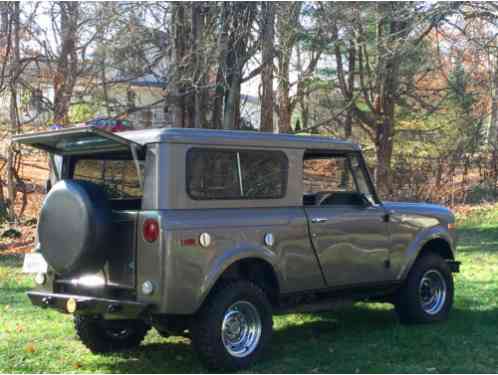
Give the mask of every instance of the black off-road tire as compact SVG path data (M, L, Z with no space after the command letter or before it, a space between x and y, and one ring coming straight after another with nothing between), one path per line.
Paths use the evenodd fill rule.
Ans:
M429 253L421 256L412 267L404 284L395 297L395 309L402 324L417 324L438 322L446 320L453 305L454 291L453 275L446 261L439 255L433 253ZM435 271L441 275L446 285L446 297L439 310L430 314L424 311L421 294L419 291L422 279L431 270Z
M111 322L103 319L86 316L75 316L74 321L77 334L82 343L93 353L106 353L132 349L138 347L145 337L150 327L142 321L138 320L115 321ZM121 334L117 334L120 330L122 330Z
M209 369L216 370L233 371L243 369L252 365L264 354L270 343L273 329L272 308L265 292L257 285L249 281L241 280L228 282L218 286L209 297L193 321L191 329L193 347L203 364ZM261 334L258 344L252 353L242 358L231 355L224 346L222 339L222 324L225 313L232 305L241 301L247 301L255 307L261 320Z

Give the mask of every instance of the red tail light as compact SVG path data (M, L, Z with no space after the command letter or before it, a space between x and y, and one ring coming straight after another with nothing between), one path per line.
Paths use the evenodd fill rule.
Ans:
M144 221L143 230L143 235L145 240L149 242L153 242L157 240L159 236L159 225L157 221L157 220L148 218Z

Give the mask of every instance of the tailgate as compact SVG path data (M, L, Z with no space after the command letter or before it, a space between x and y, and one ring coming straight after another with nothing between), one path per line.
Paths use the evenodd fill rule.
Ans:
M81 128L73 128L20 135L13 137L13 141L22 144L30 146L47 151L54 154L65 155L90 154L112 152L131 152L131 147L140 150L142 146L126 138L104 130L93 127L83 127Z

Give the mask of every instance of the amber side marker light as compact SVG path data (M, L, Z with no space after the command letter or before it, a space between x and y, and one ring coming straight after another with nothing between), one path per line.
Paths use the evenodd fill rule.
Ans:
M77 309L77 301L73 298L69 298L66 303L66 308L69 314L70 313L74 313Z

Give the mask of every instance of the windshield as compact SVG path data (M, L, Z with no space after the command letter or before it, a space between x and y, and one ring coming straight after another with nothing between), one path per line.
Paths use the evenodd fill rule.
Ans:
M109 199L139 199L143 197L143 188L140 180L143 175L143 161L139 161L140 171L140 177L139 175L134 160L119 160L107 159L103 160L95 159L86 159L80 158L75 161L73 172L73 179L78 180L90 181L102 187L108 195Z

